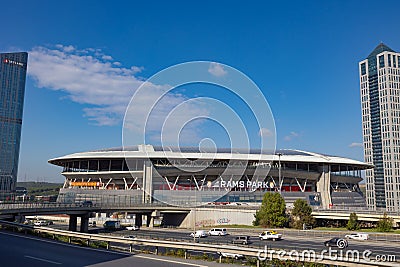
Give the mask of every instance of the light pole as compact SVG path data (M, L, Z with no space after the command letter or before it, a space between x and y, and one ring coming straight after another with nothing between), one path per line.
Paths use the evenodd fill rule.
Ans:
M198 189L196 185L194 189L195 190L194 194L195 198L194 204L193 215L194 219L193 230L193 242L196 243L196 217L197 201L197 191Z
M280 158L281 160L282 153L277 153L278 157L278 181L279 183L278 188L280 194L281 192L281 163Z

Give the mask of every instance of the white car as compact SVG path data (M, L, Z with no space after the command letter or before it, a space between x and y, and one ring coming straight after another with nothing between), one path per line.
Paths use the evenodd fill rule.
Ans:
M368 240L369 236L368 234L362 233L353 233L351 234L345 235L345 238L349 239L362 240Z
M131 231L135 231L139 230L139 226L133 225L135 226L127 226L126 229Z
M214 228L210 230L209 230L208 234L211 236L224 236L228 234L225 228Z
M41 220L34 222L34 225L37 226L47 226L50 224L48 222L43 220Z
M276 240L280 240L282 238L282 234L278 234L278 233L272 230L268 231L266 231L262 232L259 236L260 240L271 240L275 241Z
M197 230L197 231L190 234L191 238L192 237L198 238L207 237L207 235L206 231L202 230Z
M219 252L217 253L223 257L230 258L239 259L244 258L244 255L237 253L220 252Z

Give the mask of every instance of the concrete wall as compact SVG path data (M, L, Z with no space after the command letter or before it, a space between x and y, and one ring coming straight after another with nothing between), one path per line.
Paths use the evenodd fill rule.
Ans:
M256 211L255 209L241 210L231 210L211 208L202 208L201 210L197 209L192 209L182 222L180 227L185 228L194 228L194 224L196 221L196 227L213 226L220 226L236 224L241 225L251 225L254 220L254 216Z
M331 203L332 203L330 193L330 185L331 181L330 176L331 175L330 170L330 166L324 166L322 167L321 168L321 175L317 183L317 192L321 193L321 197L322 207L326 209L329 208Z

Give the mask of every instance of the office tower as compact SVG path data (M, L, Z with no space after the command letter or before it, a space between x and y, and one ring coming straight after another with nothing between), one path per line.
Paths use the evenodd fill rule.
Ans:
M399 211L400 191L400 142L399 136L400 114L400 53L396 52L382 43L375 48L367 58L359 63L360 84L362 111L362 120L364 151L365 162L374 164L374 169L366 171L366 198L368 207L374 209L385 209L388 211Z
M17 178L20 143L23 109L28 54L24 52L17 53L0 53L0 140L0 199L8 197L15 190Z

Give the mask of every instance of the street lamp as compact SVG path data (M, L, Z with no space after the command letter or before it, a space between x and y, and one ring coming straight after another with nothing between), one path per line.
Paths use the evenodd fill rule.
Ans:
M198 191L197 184L194 189L195 190L194 194L195 200L194 200L193 217L194 222L193 225L193 242L196 243L196 217L197 201L197 189ZM190 185L191 187L191 184Z
M280 194L281 192L281 163L280 159L282 155L282 153L277 153L278 157L278 179L279 183L278 188Z

